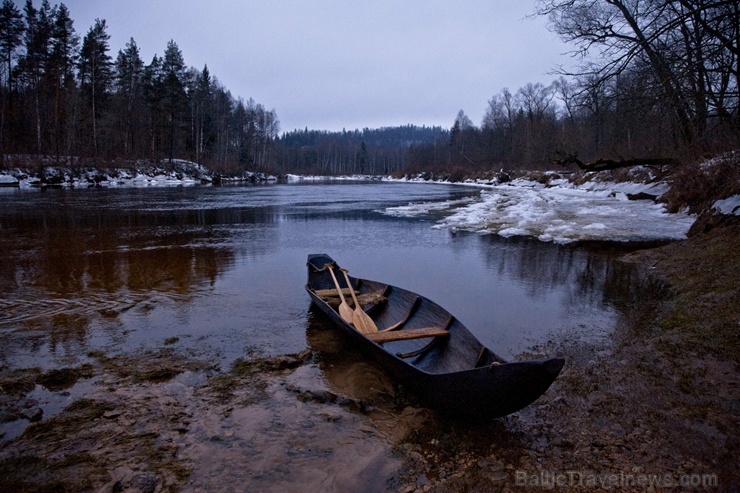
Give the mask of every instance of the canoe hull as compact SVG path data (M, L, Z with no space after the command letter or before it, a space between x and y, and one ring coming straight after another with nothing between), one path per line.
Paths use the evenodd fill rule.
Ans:
M371 341L342 318L334 307L323 298L317 295L316 291L330 289L324 268L330 264L338 268L332 258L324 254L309 255L307 291L315 305L365 354L372 359L396 381L415 395L428 406L446 415L473 418L494 418L508 415L529 405L546 391L558 375L565 362L560 358L537 359L518 362L507 362L485 347L459 322L443 309L426 298L403 289L364 279L350 278L361 294L385 286L388 300L382 311L392 312L395 305L411 306L411 299L418 308L407 324L416 325L445 319L450 336L404 344L400 343L379 344ZM393 320L398 319L398 313L391 313ZM376 319L382 322L384 318L382 313Z

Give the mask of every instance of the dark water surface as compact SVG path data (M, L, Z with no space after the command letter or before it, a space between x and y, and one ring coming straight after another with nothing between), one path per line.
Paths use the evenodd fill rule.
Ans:
M268 185L264 186L55 190L0 189L0 364L12 367L51 367L79 362L90 351L123 352L170 344L191 349L226 364L250 350L271 354L298 352L311 343L306 336L312 317L305 288L305 260L308 253L328 252L354 275L401 285L439 302L464 322L486 345L507 358L554 339L598 340L608 335L619 321L619 306L631 300L630 268L615 262L619 249L565 246L524 239L508 239L432 229L434 219L388 217L377 210L413 202L455 200L479 195L478 189L447 185L367 182Z

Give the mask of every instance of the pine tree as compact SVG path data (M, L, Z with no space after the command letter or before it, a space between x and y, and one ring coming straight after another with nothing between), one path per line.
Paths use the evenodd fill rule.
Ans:
M20 73L21 77L33 98L33 115L36 153L42 154L43 147L42 132L45 124L42 120L42 105L45 101L44 81L49 58L52 32L51 15L51 8L47 0L43 2L39 11L34 7L32 0L26 0L24 11L26 27L24 39L25 54L19 62Z
M90 29L84 38L80 54L79 71L80 89L90 105L91 112L94 156L97 156L99 151L98 132L98 121L112 81L112 59L108 53L109 49L108 41L110 37L106 32L106 20L96 19L94 26Z
M150 64L145 67L142 74L142 86L144 99L148 110L149 127L148 144L152 159L158 159L160 151L160 142L161 138L160 134L161 122L163 113L164 87L164 82L165 76L163 70L163 59L155 54Z
M195 78L195 88L192 100L192 104L194 108L194 139L196 161L199 162L207 155L215 139L211 113L212 109L212 103L213 83L207 64L201 73L197 74Z
M64 4L52 9L53 19L51 41L51 55L47 69L47 73L53 85L54 113L54 150L58 161L60 156L62 144L66 142L66 153L70 154L74 126L74 122L68 122L69 107L76 90L74 75L74 69L78 55L79 38L76 33L68 10Z
M5 132L6 112L12 114L13 110L12 98L13 88L13 78L12 80L14 54L21 44L24 27L23 19L21 13L11 0L4 0L0 12L0 49L5 67L6 73L5 87L0 87L0 97L2 100L0 111L0 168L4 166L5 143Z
M3 0L3 4L0 8L0 50L2 53L3 62L6 67L6 86L10 93L12 90L13 59L16 51L21 45L25 26L24 25L23 18L19 10L11 0Z
M360 170L360 174L364 174L366 167L369 163L368 157L368 153L365 141L362 139L359 160Z
M136 151L136 131L137 115L136 108L141 96L141 88L144 64L140 56L138 47L134 39L131 37L124 50L119 50L116 62L116 88L125 109L123 113L124 117L125 134L123 139L125 156L129 156Z
M168 155L170 162L174 158L175 146L177 135L187 103L187 96L185 90L187 81L185 63L181 52L174 40L170 40L167 45L164 56L162 65L162 69L164 76L164 101L166 113L168 120Z

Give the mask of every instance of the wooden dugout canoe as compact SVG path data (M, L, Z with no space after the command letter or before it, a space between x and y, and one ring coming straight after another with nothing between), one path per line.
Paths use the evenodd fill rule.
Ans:
M465 326L439 305L422 296L398 287L371 280L349 277L349 281L362 307L377 327L377 331L363 334L341 316L338 309L341 301L329 269L333 271L346 300L351 303L350 289L336 262L327 254L313 254L308 256L308 282L306 288L314 304L331 319L334 324L351 338L361 350L378 363L399 383L411 391L430 407L450 416L481 417L496 418L515 412L530 404L546 391L562 369L565 360L558 358L535 359L508 363L478 341Z

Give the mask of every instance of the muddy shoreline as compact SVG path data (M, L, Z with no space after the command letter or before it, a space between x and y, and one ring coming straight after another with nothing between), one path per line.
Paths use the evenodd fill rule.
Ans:
M740 226L735 219L709 219L699 223L690 239L629 254L623 261L638 263L656 296L629 307L629 321L601 346L570 341L553 342L536 351L567 358L567 366L552 388L530 407L514 415L488 423L445 422L400 390L332 334L309 334L311 348L298 354L268 358L250 354L223 372L195 354L175 351L167 342L145 354L110 357L102 353L89 354L85 364L47 371L0 369L2 421L22 420L28 425L20 436L0 443L0 489L4 491L234 491L289 491L295 486L314 491L511 491L625 489L652 491L666 487L683 490L737 491L740 478L736 463L740 455L739 300ZM61 394L69 392L73 401L53 416L43 416L32 396L39 387ZM73 390L86 381L90 388L78 397Z

